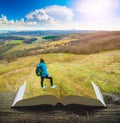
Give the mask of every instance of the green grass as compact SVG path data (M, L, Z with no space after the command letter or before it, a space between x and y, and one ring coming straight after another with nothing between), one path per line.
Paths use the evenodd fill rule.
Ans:
M22 44L23 42L23 40L13 40L8 42L10 44Z
M52 35L50 36L46 36L42 37L43 39L50 40L55 39L60 37L61 36L56 36Z
M50 94L55 95L60 98L69 95L80 95L84 96L95 97L95 95L91 85L91 81L94 81L100 88L103 92L120 92L120 50L115 50L117 51L111 51L103 52L95 54L87 55L63 54L59 53L60 54L41 54L39 55L26 57L17 59L17 60L8 64L6 63L1 63L0 66L0 91L17 91L18 87L26 80L27 82L27 86L25 94L25 98L28 97L40 95L45 94ZM53 78L54 79L54 83L58 86L56 89L51 89L49 85L50 85L49 80L46 79L44 83L47 87L43 92L40 88L40 78L35 75L35 69L36 65L39 61L40 56L44 58L48 66L48 70L50 74Z

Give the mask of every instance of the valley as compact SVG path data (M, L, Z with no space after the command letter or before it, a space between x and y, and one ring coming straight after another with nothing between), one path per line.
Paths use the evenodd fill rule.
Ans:
M120 32L91 32L87 33L83 33L77 34L79 33L59 35L51 36L53 35L35 36L28 36L19 35L19 37L24 37L24 39L8 39L0 41L0 91L6 92L16 92L18 87L25 81L27 81L27 86L24 98L35 96L37 95L50 94L54 95L60 98L69 95L79 95L91 97L95 98L95 95L91 85L91 81L93 81L101 88L102 92L120 92L120 60ZM40 57L44 58L48 66L48 70L50 74L54 78L54 82L58 87L57 89L51 90L48 80L45 80L45 84L47 87L47 89L43 91L40 88L40 78L35 75L35 70L37 63L38 65ZM31 43L25 43L24 40L29 40L33 39L37 39ZM12 35L14 38L17 37Z

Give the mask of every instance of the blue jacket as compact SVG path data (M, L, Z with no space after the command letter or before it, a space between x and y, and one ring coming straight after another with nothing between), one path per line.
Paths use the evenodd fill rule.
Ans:
M41 77L48 77L49 75L48 71L47 70L47 66L45 62L42 62L40 63L36 66L41 67L41 71L42 71Z

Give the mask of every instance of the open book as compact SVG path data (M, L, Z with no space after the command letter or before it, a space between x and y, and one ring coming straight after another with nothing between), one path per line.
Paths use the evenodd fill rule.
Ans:
M74 104L85 106L95 106L106 107L106 105L103 98L102 94L98 86L97 87L93 81L92 84L94 91L96 95L96 99L87 97L77 96L67 96L60 99L57 98L57 97L50 95L45 95L33 97L31 98L23 99L24 94L26 85L26 81L24 84L20 86L17 92L13 102L12 107L20 107L33 106L46 105L50 105L54 106L60 103L65 106L69 105Z

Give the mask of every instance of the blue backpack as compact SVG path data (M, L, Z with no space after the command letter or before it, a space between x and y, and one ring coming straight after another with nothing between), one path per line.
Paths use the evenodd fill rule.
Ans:
M37 66L35 71L37 76L41 76L42 72L41 67L39 67Z

